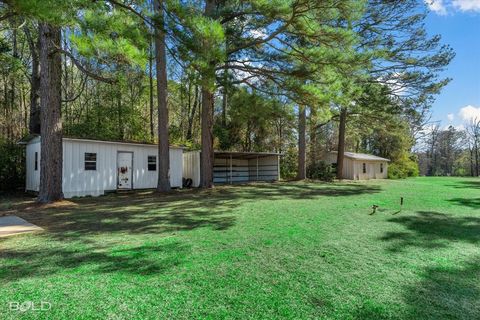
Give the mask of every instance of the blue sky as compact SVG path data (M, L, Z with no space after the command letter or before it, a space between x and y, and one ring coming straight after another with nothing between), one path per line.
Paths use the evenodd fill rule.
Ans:
M440 120L443 127L451 124L459 128L469 120L476 116L480 118L480 0L425 0L431 10L426 21L426 28L430 35L438 34L442 35L442 43L449 44L457 54L443 75L453 79L437 98L432 108L432 120Z

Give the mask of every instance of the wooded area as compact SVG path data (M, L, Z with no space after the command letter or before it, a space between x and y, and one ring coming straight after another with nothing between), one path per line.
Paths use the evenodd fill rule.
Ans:
M318 157L325 150L338 150L339 166L345 150L370 153L391 159L391 177L418 175L417 155L411 152L420 139L427 139L429 148L420 152L421 165L428 159L426 174L478 175L480 134L478 121L465 132L450 130L424 133L434 97L449 81L438 76L455 55L437 36L427 35L423 25L427 10L422 1L356 0L309 0L243 1L217 0L195 1L155 0L111 0L99 1L77 0L2 0L0 6L0 157L2 188L22 185L22 150L14 143L28 135L42 134L42 144L40 201L47 202L61 198L61 136L128 141L146 141L158 143L159 172L158 191L168 191L168 146L173 143L201 150L201 186L212 187L213 150L274 151L284 154L281 165L282 177L302 179L315 176L324 168ZM461 136L470 142L457 144Z

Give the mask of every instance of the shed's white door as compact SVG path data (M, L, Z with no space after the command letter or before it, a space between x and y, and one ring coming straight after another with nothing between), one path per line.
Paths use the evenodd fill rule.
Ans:
M118 184L117 189L132 189L132 176L133 152L118 152L117 157Z

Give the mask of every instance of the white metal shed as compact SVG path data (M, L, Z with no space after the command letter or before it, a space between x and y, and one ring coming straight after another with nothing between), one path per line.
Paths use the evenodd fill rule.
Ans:
M77 196L95 196L102 195L107 191L156 188L158 175L158 146L154 144L133 143L69 138L63 138L63 191L65 199ZM26 143L26 191L39 191L40 179L40 137L37 136ZM183 162L182 155L184 150L180 147L170 147L170 182L172 187L182 187L182 180Z
M343 176L345 179L358 180L381 179L387 178L389 159L367 154L349 152L345 152L343 167ZM328 164L337 165L337 151L332 151L327 153L326 153L323 160Z
M224 184L245 183L259 181L276 181L280 179L280 153L256 152L241 152L215 151L214 154L213 180L214 184ZM192 151L183 153L183 177L192 179L192 186L197 187L200 185L200 151Z

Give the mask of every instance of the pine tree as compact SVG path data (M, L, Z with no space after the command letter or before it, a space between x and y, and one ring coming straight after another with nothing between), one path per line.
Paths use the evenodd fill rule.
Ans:
M157 190L161 192L167 192L171 190L169 177L170 161L169 162L170 155L169 143L168 122L167 95L166 47L165 42L165 30L163 0L154 0L155 20L154 24L155 34L155 54L156 66L157 88L158 110L158 179Z
M428 107L434 97L451 79L439 79L438 75L449 63L454 56L453 51L447 46L440 45L440 36L428 38L423 22L426 16L425 4L414 0L395 2L384 0L368 0L365 12L362 18L352 26L359 38L359 43L354 47L356 51L368 60L360 59L357 64L353 64L352 72L346 74L348 81L359 89L344 96L354 102L360 95L365 83L373 82L382 84L390 89L390 94L398 98L408 110L404 110L405 113L424 115L422 111L415 110L417 106ZM343 161L345 129L351 104L342 105L343 117L340 117L337 166L342 166ZM342 179L342 173L338 167L337 178Z
M61 71L62 69L61 56L58 49L61 45L61 33L60 28L48 23L43 22L39 24L40 50L40 62L41 74L40 78L41 140L40 183L38 201L43 203L59 200L63 198L62 185L63 164L62 131L61 108Z

